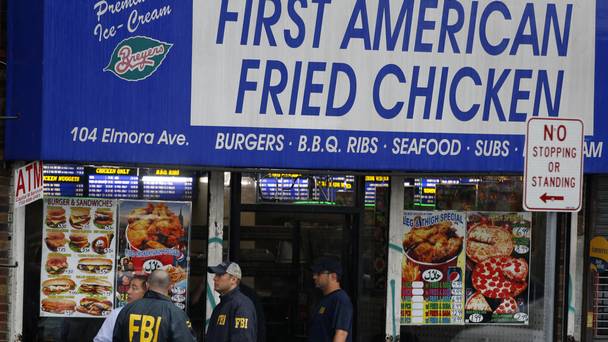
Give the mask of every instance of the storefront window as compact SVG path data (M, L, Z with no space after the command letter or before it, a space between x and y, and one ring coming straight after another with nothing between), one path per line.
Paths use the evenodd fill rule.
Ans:
M127 290L133 278L143 276L159 267L166 269L172 279L171 300L191 316L195 330L201 331L204 320L204 297L199 291L204 288L207 230L207 192L205 182L206 175L195 170L84 165L44 164L45 200L26 207L25 273L24 292L29 295L23 307L24 341L91 341L111 309L124 305L127 301Z
M553 298L544 298L546 230L545 215L525 213L521 208L522 189L521 176L483 176L477 177L407 178L404 183L404 217L406 225L403 246L405 255L402 267L401 340L426 341L525 341L541 339L548 333L545 329L545 305L553 305ZM454 257L439 253L448 249L448 245L454 246ZM504 237L504 242L498 244L492 237ZM520 273L509 273L511 268L519 269ZM421 253L425 244L430 250ZM506 292L496 294L494 290Z
M608 339L608 214L608 176L594 176L587 179L589 192L589 197L586 203L588 216L585 229L586 233L587 255L585 255L583 264L585 279L583 316L583 341L599 341Z

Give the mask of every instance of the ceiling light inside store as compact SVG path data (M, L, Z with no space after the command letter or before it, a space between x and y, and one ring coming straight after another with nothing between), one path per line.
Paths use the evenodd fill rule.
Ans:
M143 176L142 179L143 182L192 182L192 178L188 177L175 177L155 176Z
M226 187L230 185L231 175L231 173L229 172L224 172L224 186L226 186Z

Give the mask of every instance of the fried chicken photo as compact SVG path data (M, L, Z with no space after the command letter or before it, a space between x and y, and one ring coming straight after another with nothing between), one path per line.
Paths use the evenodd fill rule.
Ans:
M450 259L455 256L461 251L463 244L463 237L457 236L456 231L451 225L450 221L444 221L431 226L414 228L405 235L403 243L404 250L406 250L409 256L418 261L426 263L440 263Z
M148 203L146 207L133 209L128 216L129 224L127 230L127 237L131 246L140 250L173 248L179 246L181 239L186 235L183 227L177 215L167 207L166 203Z

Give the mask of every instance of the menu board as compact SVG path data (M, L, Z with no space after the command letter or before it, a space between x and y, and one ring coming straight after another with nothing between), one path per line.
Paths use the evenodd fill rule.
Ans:
M425 325L438 324L463 324L464 314L464 274L465 264L464 241L466 226L466 214L459 212L428 212L406 211L404 217L403 256L402 263L401 324Z
M169 200L175 200L188 201L192 200L193 188L193 179L192 175L185 174L180 169L148 169L143 171L145 174L142 178L142 195L144 199Z
M74 198L64 197L45 197L43 213L44 214L41 270L40 317L83 317L96 318L108 315L114 307L112 299L114 275L116 216L116 201L108 199Z
M131 198L135 199L139 197L139 179L137 169L131 168L109 168L100 167L96 168L85 168L88 175L88 195L92 197L107 198Z
M326 177L314 177L313 199L318 201L341 202L336 204L344 205L347 197L353 197L346 194L354 194L354 176L330 176Z
M84 166L65 165L52 165L43 164L44 186L44 196L84 197L85 193L85 187Z
M385 188L389 186L389 182L390 180L389 176L365 176L365 197L364 202L366 206L371 206L375 205L376 197L376 192L377 188Z
M258 191L257 193L259 202L270 201L286 201L290 202L297 201L330 202L340 205L348 205L353 200L348 198L354 191L354 176L328 176L324 177L310 176L306 176L299 174L267 174L260 178L257 183Z
M187 257L188 253L191 218L191 202L152 201L130 200L119 200L119 227L118 234L119 245L118 249L119 261L117 267L116 290L116 306L120 307L126 305L128 298L127 292L131 279L136 276L147 276L155 270L160 268L168 272L171 280L170 296L173 303L181 309L185 309L186 305L188 285L187 281L189 268Z
M416 179L415 184L416 188L416 192L415 197L416 206L427 207L435 207L435 201L436 185L441 181L438 179L422 178L420 179Z
M288 201L303 200L309 200L309 182L308 178L290 177L287 174L286 177L277 177L261 178L258 183L259 189L258 195L262 201L269 200L284 200Z
M467 218L466 254L467 258L466 287L465 322L479 324L487 323L516 324L527 325L529 321L528 302L531 235L531 212L469 212Z

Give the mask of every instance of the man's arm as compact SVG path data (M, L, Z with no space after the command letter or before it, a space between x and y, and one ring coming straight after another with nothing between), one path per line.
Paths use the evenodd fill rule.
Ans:
M196 337L189 319L185 313L181 310L176 308L171 313L171 327L173 339L175 341L191 341L196 342Z
M123 332L124 324L125 317L127 313L125 309L123 308L118 315L115 322L113 332L113 337L112 341L117 342L124 341L123 336L124 336Z
M340 329L336 329L335 334L333 338L332 342L345 342L347 339L348 335L348 331L342 330Z
M234 316L230 322L230 331L231 341L236 342L257 342L257 319L254 307L242 306L235 311Z
M349 332L352 330L353 310L352 305L348 299L343 298L337 303L335 311L334 322L333 326L335 331L333 342L343 342L347 340Z
M118 308L111 312L109 316L105 320L97 335L94 338L93 342L112 342L113 334L113 330L115 325L116 319L122 308Z

